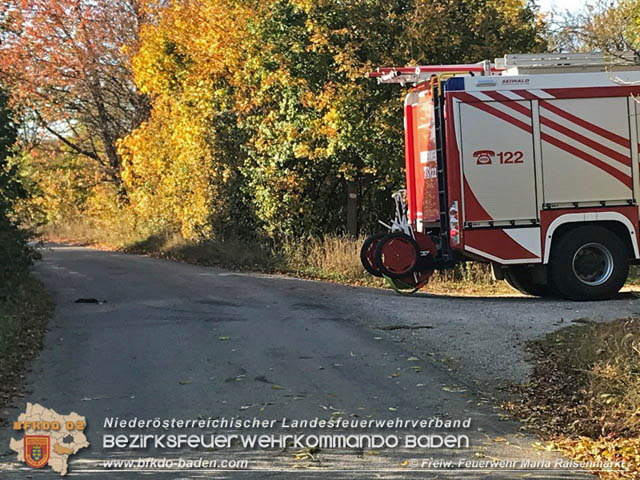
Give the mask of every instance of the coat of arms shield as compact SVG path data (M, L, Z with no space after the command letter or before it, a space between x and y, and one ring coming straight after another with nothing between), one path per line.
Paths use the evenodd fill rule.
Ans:
M24 436L24 452L25 462L30 466L34 468L42 468L47 464L50 457L50 436Z

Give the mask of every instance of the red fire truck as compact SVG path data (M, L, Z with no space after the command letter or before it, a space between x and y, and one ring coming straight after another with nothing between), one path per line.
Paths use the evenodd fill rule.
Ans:
M491 264L494 276L526 294L583 300L612 298L626 281L630 264L640 260L638 237L640 179L639 162L640 66L631 55L609 56L601 54L543 54L539 55L508 55L492 63L487 60L478 64L383 68L369 75L380 82L413 86L404 100L406 189L396 194L396 216L385 232L370 237L362 247L362 265L373 275L384 276L399 288L418 289L427 283L434 270L450 268L460 262L472 260Z

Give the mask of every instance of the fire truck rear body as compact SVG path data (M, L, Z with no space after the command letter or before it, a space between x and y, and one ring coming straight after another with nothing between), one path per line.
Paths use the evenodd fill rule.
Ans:
M631 261L640 259L638 232L638 195L640 191L638 102L635 97L640 94L640 72L635 65L612 65L596 55L574 55L569 60L527 56L512 56L497 64L482 63L472 66L475 71L446 73L451 66L410 69L386 69L377 74L381 83L411 83L415 85L405 99L405 159L409 221L417 233L426 233L435 243L438 253L432 260L434 268L448 268L464 258L492 263L499 279L506 272L526 269L527 283L534 279L539 286L549 285L552 253L560 238L579 227L590 226L610 231L624 246L624 255ZM619 254L607 251L619 249L610 238L599 243L596 239L574 253L571 269L584 284L585 291L604 291L588 268L612 275L611 259ZM570 297L586 298L590 295L565 294ZM597 236L598 229L584 233ZM611 296L594 293L593 298ZM563 249L570 253L572 247L564 245Z

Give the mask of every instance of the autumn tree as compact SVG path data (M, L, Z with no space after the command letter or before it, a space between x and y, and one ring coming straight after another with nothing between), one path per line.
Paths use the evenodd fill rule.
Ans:
M379 65L475 61L512 51L539 50L541 28L534 8L520 0L316 0L191 0L138 4L133 0L23 0L10 0L2 7L11 30L0 53L4 78L12 87L12 102L28 120L24 131L36 127L40 149L64 150L64 165L40 183L48 198L43 204L62 205L77 189L80 203L106 205L90 182L96 165L101 176L126 191L128 203L123 207L150 231L179 231L187 238L208 238L215 235L261 234L276 238L340 231L344 224L344 207L348 187L358 189L360 221L368 229L387 213L390 192L402 185L402 90L396 87L376 85L363 74ZM40 166L48 159L39 153Z
M98 164L104 180L121 187L121 159L117 149L117 141L139 126L149 113L149 99L139 92L133 81L131 73L131 57L137 48L139 28L151 11L137 0L5 0L0 8L0 18L4 19L7 29L0 52L0 72L11 93L11 104L25 120L26 131L36 132L33 139L41 148L69 152L90 159Z
M553 15L550 41L552 49L560 51L601 51L616 55L622 52L633 52L640 56L640 3L636 0L625 0L614 2L603 0L596 0L585 4L584 8L576 13L557 13Z
M618 3L600 2L587 9L587 12L580 17L581 21L580 36L583 40L585 48L591 50L599 50L611 53L632 52L640 56L640 3L636 0L624 0Z
M514 51L541 50L541 28L534 8L520 0L343 0L272 0L260 1L220 0L184 0L163 10L158 20L142 28L141 47L133 62L137 86L153 100L152 116L119 144L125 162L124 178L137 213L161 229L179 229L187 238L202 238L231 231L278 238L341 231L348 186L357 188L360 200L361 223L370 229L388 213L389 194L402 185L402 90L396 87L378 86L364 75L379 65L476 61Z
M132 208L158 230L177 230L188 238L210 237L223 224L240 223L250 215L237 201L240 192L238 163L243 161L243 136L237 126L232 72L245 68L242 58L242 43L248 33L247 20L255 15L251 2L231 0L186 0L174 4L163 10L158 21L143 28L141 34L141 47L133 62L136 81L142 92L153 98L153 109L150 118L121 142L120 149L125 161L124 178L130 194ZM237 208L233 214L230 210L234 202Z
M359 194L361 221L367 229L376 228L377 218L388 216L389 194L403 183L402 164L402 90L392 86L379 86L364 77L366 72L380 65L392 65L473 62L515 51L535 51L544 48L535 9L522 1L466 0L396 0L390 1L350 0L338 2L334 0L296 1L279 0L262 5L261 15L252 21L252 34L246 41L249 61L246 68L239 72L246 87L243 91L247 106L240 118L248 134L247 161L244 171L254 199L255 210L269 236L297 235L341 231L344 225L348 184L354 184Z

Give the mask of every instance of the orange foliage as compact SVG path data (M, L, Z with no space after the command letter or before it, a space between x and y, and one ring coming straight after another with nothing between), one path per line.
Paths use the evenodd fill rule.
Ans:
M138 0L4 0L0 9L0 18L6 19L6 29L0 54L0 68L3 80L11 93L13 107L30 118L30 123L37 127L37 141L44 141L54 137L58 140L60 148L91 159L100 165L106 180L119 183L120 163L115 144L117 139L137 127L147 114L149 106L146 98L138 94L130 75L130 57L137 48L139 26L146 21L152 10L150 4L141 9Z

